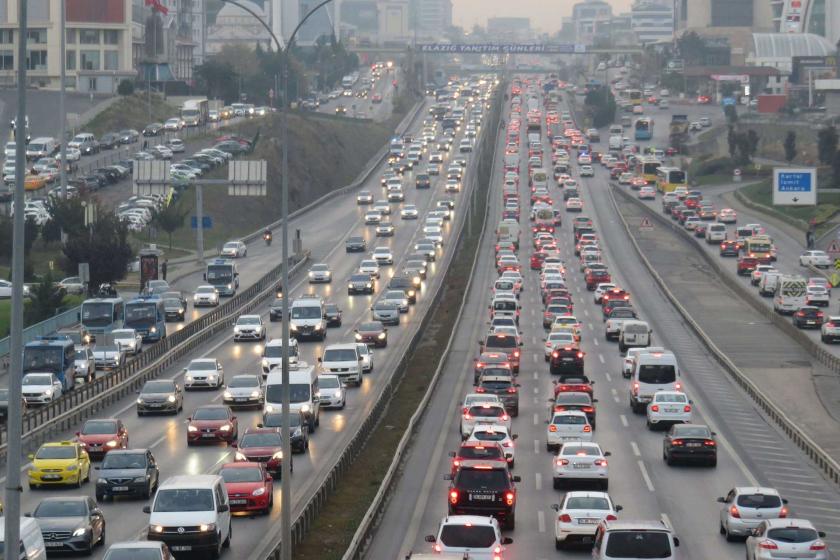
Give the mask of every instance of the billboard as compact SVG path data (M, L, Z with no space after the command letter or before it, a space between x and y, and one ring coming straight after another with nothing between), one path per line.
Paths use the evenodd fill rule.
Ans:
M807 84L810 76L811 79L832 79L837 77L837 56L794 56L792 59L792 70L790 78L791 82L803 85Z
M428 53L455 54L582 54L586 53L586 46L582 44L536 44L502 43L453 44L447 43L428 43L417 45L418 51Z
M124 24L126 20L125 0L66 0L66 22Z
M817 176L815 168L773 168L773 205L802 206L809 206L816 205L817 199Z

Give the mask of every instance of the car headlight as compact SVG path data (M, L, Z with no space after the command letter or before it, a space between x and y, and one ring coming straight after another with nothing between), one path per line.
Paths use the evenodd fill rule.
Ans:
M381 340L385 339L386 335L386 333L385 332L378 334L378 338Z
M215 531L216 527L216 523L211 523L207 524L200 524L199 528L201 532L210 532Z
M265 488L263 487L259 487L261 488L256 488L256 489L252 491L252 496L260 496L264 494L265 494Z
M260 392L257 390L256 390L252 392L251 395L252 398L257 398L260 396Z
M220 428L221 431L230 431L231 427L230 425L226 424L224 426L223 424Z
M134 483L144 483L147 481L148 477L146 476L142 476L138 477L135 477L133 480Z
M72 534L73 537L77 537L82 536L87 533L87 528L77 528Z
M72 464L74 465L70 465L65 469L68 471L75 471L78 469L78 465Z
M353 289L353 287L354 287L352 283L348 283L348 289Z
M217 376L214 374L209 374L208 376L208 380L211 381L215 381Z
M357 341L361 341L363 337L362 336L361 334L357 333L355 334L355 338Z
M291 331L296 331L298 328L296 324L290 322L289 327Z
M190 382L194 381L193 380L193 377L190 375L186 375L185 377L185 381Z
M167 398L168 402L173 403L177 402L176 401L176 397L173 395L169 395Z
M235 326L234 328L234 332L239 333L241 330L242 329L238 326Z
M238 461L247 461L247 457L242 453L240 452L236 452L235 455L235 460Z
M228 391L225 391L223 394L223 398L226 399L231 399L233 398L232 394Z
M109 440L105 445L108 447L113 448L117 446L118 444L118 442L114 440Z
M160 525L151 525L150 527L150 531L156 533L162 533L164 528Z
M273 459L280 460L284 459L283 458L283 453L282 451L278 451L273 455Z
M228 283L230 284L227 284L227 289L230 289L228 290L232 289L232 284Z
M308 404L303 404L300 409L302 413L309 413L311 409L310 405Z
M180 307L178 309L178 313L183 313L185 311L184 308Z
M194 426L190 425L189 427L188 425L188 431L191 432L197 432L198 430L198 428Z
M136 404L143 404L144 402L145 401L141 398L138 398L136 402L138 403Z
M370 289L371 287L372 289L372 283L368 282L367 284L366 282L366 288Z
M44 393L45 396L51 396L53 393L53 389L50 388L45 390Z
M156 333L157 332L157 328L154 326L153 325L150 329L151 334L152 333Z
M196 295L193 296L193 298L194 302L198 301L200 298L200 296L196 294Z

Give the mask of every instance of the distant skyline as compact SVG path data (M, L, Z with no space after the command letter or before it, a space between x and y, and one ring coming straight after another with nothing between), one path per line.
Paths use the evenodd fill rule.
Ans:
M486 26L487 17L526 17L530 18L532 28L542 32L553 33L560 30L562 18L571 15L572 6L580 0L518 0L514 2L507 0L453 0L453 23L469 31L475 24ZM613 8L614 13L629 11L633 0L606 0Z

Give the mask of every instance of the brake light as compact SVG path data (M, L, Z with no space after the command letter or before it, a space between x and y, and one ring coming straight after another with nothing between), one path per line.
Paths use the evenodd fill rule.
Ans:
M514 387L509 387L507 390L508 393L516 393L517 391L518 390Z
M716 442L714 440L708 439L704 441L704 445L707 446L712 447L716 446Z
M779 516L779 518L786 518L788 515L789 511L787 507L785 506L783 506L780 511Z
M594 411L594 408L592 407L586 406L581 409L583 412L590 413Z
M680 382L676 382L675 385L675 389L676 391L680 391L682 390L682 386Z
M638 394L639 387L639 383L638 382L634 382L633 387L633 394Z
M736 506L732 505L729 509L729 513L731 517L736 518L740 518L740 513Z
M672 441L672 446L682 446L684 443L684 441L680 439L675 439L673 440Z
M659 412L659 406L657 405L651 405L651 407L650 407L652 412Z
M815 551L826 550L827 546L826 543L820 540L816 540L810 547L810 551Z
M457 504L459 498L459 494L457 490L451 490L449 493L449 500L451 504Z
M773 541L769 540L762 540L758 545L759 548L765 550L778 550L778 547Z
M485 388L481 387L476 387L475 391L478 393L482 393L485 392Z
M552 424L553 425L549 425L549 431L553 433L553 432L557 432L557 426Z
M610 514L605 517L605 520L610 521L618 520L616 519L618 518L614 515Z
M466 420L470 420L471 418L471 414L470 416L469 412L465 412L463 416L463 418Z
M599 460L595 460L594 463L597 466L606 467L608 463L607 464L607 460L603 459L597 459Z
M592 431L591 427L590 425L586 425L585 427L584 425L583 431L584 433L588 433Z
M684 412L689 413L687 412L691 412L691 406L689 405L685 405L684 408Z
M582 352L578 352L577 354L577 358L583 358L584 354Z
M438 553L442 552L442 548L440 544L435 544L434 546L434 550L437 554Z
M512 506L514 503L515 498L515 494L512 492L507 492L505 495L505 502L508 506Z
M502 421L506 421L509 420L509 416L506 414L504 414L501 418Z

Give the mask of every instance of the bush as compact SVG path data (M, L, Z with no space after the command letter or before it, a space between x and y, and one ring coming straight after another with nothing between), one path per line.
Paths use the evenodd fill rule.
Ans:
M726 157L721 157L719 158L714 158L699 162L694 175L699 177L711 175L726 174L733 172L734 167L730 158Z
M117 93L122 96L128 96L134 94L134 85L133 81L126 79L122 79L118 85Z

